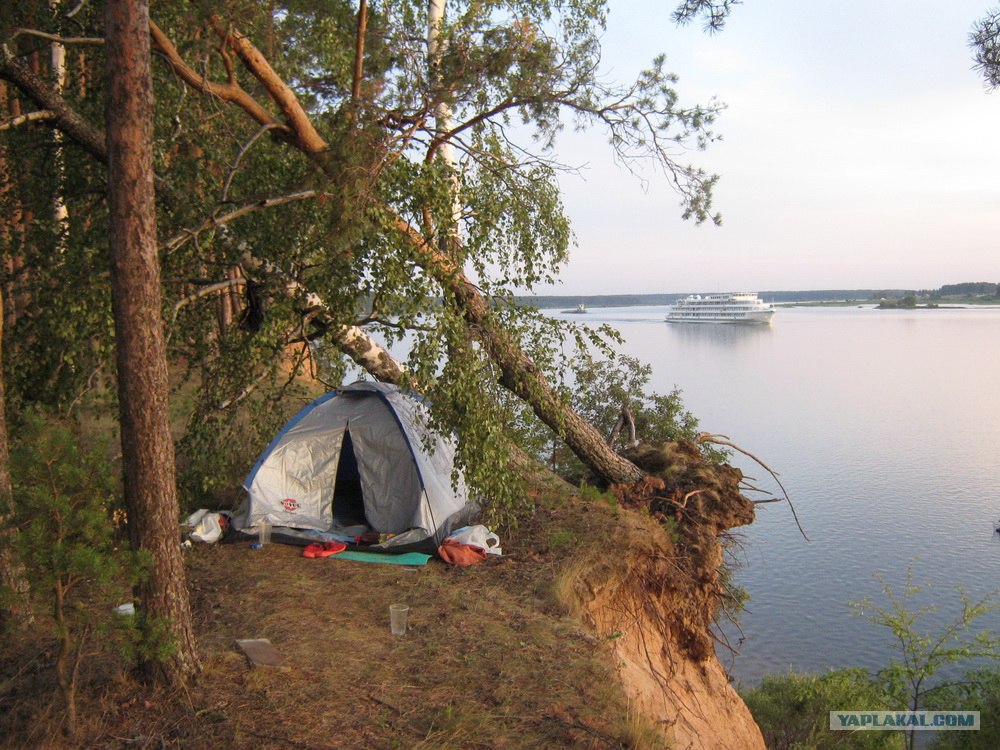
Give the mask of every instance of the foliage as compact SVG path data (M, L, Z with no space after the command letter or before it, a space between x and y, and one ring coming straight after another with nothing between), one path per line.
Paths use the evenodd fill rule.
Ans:
M831 671L822 675L790 672L784 675L769 675L764 677L760 685L740 692L762 732L769 750L823 750L835 748L866 750L902 748L902 736L895 732L833 732L829 730L829 712L833 710L855 711L892 710L892 699L862 668L851 668Z
M612 492L604 491L585 482L581 482L577 489L577 493L580 498L588 502L604 501L613 507L618 503Z
M576 335L539 322L539 315L510 304L511 294L553 281L567 258L573 235L560 199L556 139L566 125L603 131L623 167L644 159L660 164L681 199L683 215L697 221L719 221L711 206L715 177L675 160L677 154L710 144L718 105L684 105L661 56L621 84L599 72L606 3L600 0L449 2L433 75L427 66L426 3L413 1L370 6L361 81L354 82L356 3L340 0L320 6L303 0L216 5L165 0L152 9L153 19L175 50L155 55L155 165L167 328L171 359L199 391L189 411L189 436L181 447L185 486L197 497L217 493L243 459L263 447L264 428L274 423L291 371L300 369L333 386L346 372L336 333L345 325L358 325L388 344L411 343L407 381L430 397L438 424L460 435L459 464L498 517L512 521L523 498L507 471L507 416L528 414L498 387L498 371L443 277L420 256L408 227L431 247L455 228L460 241L448 250L491 304L496 325L558 383L563 343ZM7 282L20 306L13 311L11 388L14 401L66 407L110 370L111 318L105 274L107 218L103 167L46 126L24 125L3 136L0 170L17 159L17 178L0 196L4 215L15 216L18 230L0 234L3 257L27 261ZM69 16L42 0L29 0L0 10L0 28L23 30L4 38L12 55L42 70L49 40L23 28L85 40L103 36L101 3L89 3ZM104 107L102 46L69 43L64 99L86 121L99 124ZM266 82L237 53L231 31L255 46L290 95L279 108ZM211 84L230 87L285 119L261 125L266 117L201 90ZM316 134L318 146L306 149L288 124L287 101L293 101ZM56 197L66 202L70 219L64 228L47 219ZM450 109L451 132L442 134L439 105ZM438 157L445 136L457 155L453 162ZM670 396L650 409L666 413L673 408ZM179 74L186 65L200 82L196 87Z
M970 37L970 45L974 51L975 66L982 74L989 88L994 90L1000 86L1000 9L995 9L976 22Z
M719 585L722 591L714 618L717 625L725 619L732 623L740 630L741 614L745 611L747 603L751 600L751 594L747 589L735 582L736 574L742 563L736 552L742 549L739 541L732 533L727 532L720 536L720 543L723 553L722 563L718 567ZM661 522L675 542L679 538L679 529L675 518L666 518Z
M267 397L249 398L241 409L220 410L200 399L188 413L183 408L177 409L185 422L183 434L177 445L178 483L183 510L192 511L199 508L235 508L242 498L240 489L249 469L268 443L295 411L316 396L294 382L286 382L284 386L266 390Z
M741 4L741 0L685 0L675 11L673 15L675 22L681 24L690 22L700 15L704 17L704 29L709 32L716 32L722 30L728 17L734 6Z
M1000 296L1000 284L989 282L963 282L965 283L949 284L942 285L934 294L939 297L950 296L969 296L992 297Z
M978 660L996 661L1000 656L1000 638L988 631L975 631L972 626L978 619L1000 608L1000 590L994 591L975 601L959 588L962 607L955 617L936 632L921 632L920 621L938 608L934 605L915 606L915 601L929 586L914 584L911 569L899 594L879 576L887 605L876 604L867 599L852 604L859 614L891 631L901 654L873 676L861 668L836 670L821 676L794 673L766 676L760 685L742 693L771 750L786 748L914 748L915 732L879 732L829 733L829 711L897 711L904 706L909 710L980 710L983 728L978 732L939 732L931 747L944 750L994 748L1000 738L1000 724L994 720L1000 710L1000 675L995 666L973 670L960 679L930 685L930 680L946 667Z
M551 535L549 542L549 549L554 552L560 551L573 548L579 545L579 539L574 532L566 530L555 530Z
M566 361L567 376L563 388L566 397L575 410L604 436L612 447L619 451L632 447L630 424L634 425L636 442L652 444L680 440L694 440L699 434L698 420L684 408L679 389L663 394L647 390L653 369L635 358L617 353L602 339L599 343L603 357L596 358L587 346L588 342L581 341L573 358ZM538 456L557 472L577 482L585 475L583 464L551 434L541 433L535 443ZM717 448L704 443L702 453L710 462L721 462L728 454Z
M918 305L918 298L913 294L894 299L885 299L881 300L878 306L879 309L915 309ZM937 305L931 303L926 306L933 307Z
M117 473L110 468L105 445L86 445L80 433L70 425L31 412L18 430L18 438L10 454L16 506L13 520L18 532L13 538L16 552L28 574L34 595L45 601L54 621L59 645L55 668L66 707L68 734L76 733L75 698L81 664L87 655L88 641L114 636L128 653L135 643L131 619L109 615L114 605L141 576L146 564L145 560L122 549L112 517L120 513Z
M921 630L921 620L938 609L933 603L917 607L917 598L929 588L928 584L919 585L913 582L913 571L910 567L900 593L896 591L878 574L887 605L879 605L867 599L851 603L856 611L870 621L889 630L899 651L899 658L895 658L877 674L891 699L913 710L923 709L927 696L938 687L929 683L942 668L975 660L1000 660L1000 635L987 631L977 631L972 628L977 620L1000 609L1000 588L974 600L959 586L961 609L952 620L936 631ZM910 750L914 747L914 731L907 733L906 747Z
M938 733L930 746L931 750L994 750L1000 746L1000 670L994 667L975 670L966 674L958 683L944 686L927 697L927 706L929 710L955 711L980 711L981 726L979 731L955 731Z

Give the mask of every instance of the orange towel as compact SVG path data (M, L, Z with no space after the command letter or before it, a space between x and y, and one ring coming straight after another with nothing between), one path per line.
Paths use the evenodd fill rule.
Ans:
M461 543L447 538L438 549L438 553L442 560L448 563L461 567L465 567L477 564L486 559L487 554L485 550L480 547Z

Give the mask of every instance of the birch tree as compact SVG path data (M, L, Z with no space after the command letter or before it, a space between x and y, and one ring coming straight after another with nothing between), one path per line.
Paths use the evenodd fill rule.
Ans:
M412 344L405 377L429 393L441 422L463 437L460 459L487 482L505 461L503 391L521 400L606 481L634 481L642 474L571 408L552 380L559 368L545 320L512 304L512 294L554 279L567 259L573 235L559 200L558 175L565 169L552 149L565 126L602 129L625 169L641 158L657 164L678 191L682 215L697 221L717 220L710 202L715 178L679 160L710 141L715 107L683 106L661 58L623 85L608 83L601 74L600 39L606 6L581 0L557 5L513 0L500 3L453 2L430 23L425 2L405 2L368 8L341 1L318 8L306 3L282 3L229 17L220 6L192 16L186 4L158 3L150 31L156 58L160 219L181 242L162 244L165 293L176 314L170 344L187 361L204 366L208 410L251 391L276 355L298 345L304 361L322 355L332 362L345 340L334 332L360 329L383 336L390 345L405 333ZM45 123L102 160L102 134L86 120L87 101L66 99L25 67L18 51L7 46L0 72L27 99L51 114ZM206 290L248 288L252 281L267 309L250 329L224 336L208 335ZM224 275L250 255L264 263L234 279ZM78 38L100 39L105 31L96 23ZM325 301L323 311L308 302L311 294Z

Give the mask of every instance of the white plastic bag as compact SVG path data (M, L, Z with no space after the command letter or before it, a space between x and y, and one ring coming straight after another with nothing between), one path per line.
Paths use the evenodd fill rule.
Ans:
M460 543L476 546L482 548L489 554L502 555L499 536L482 525L465 526L457 530L448 537Z
M191 533L190 538L196 541L207 543L216 543L222 536L221 513L206 513L200 520Z

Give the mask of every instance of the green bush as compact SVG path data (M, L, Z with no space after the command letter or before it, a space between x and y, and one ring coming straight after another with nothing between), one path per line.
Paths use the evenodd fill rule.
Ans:
M33 596L44 604L52 618L58 643L55 670L66 711L66 732L72 737L76 731L76 698L81 664L94 643L118 643L128 650L134 645L134 618L117 616L112 611L146 567L143 560L120 546L113 518L119 513L118 471L110 465L105 445L86 445L72 425L32 413L19 428L10 456L15 508L11 521L16 531L10 538L14 551L27 573Z
M742 695L761 730L769 750L892 750L904 747L901 733L884 731L845 732L829 730L829 711L891 710L887 696L863 668L833 670L823 675L790 672L784 675L767 675L757 687L744 691Z
M899 649L900 658L893 658L876 676L897 705L913 710L924 709L929 697L949 683L933 683L933 678L944 668L957 664L968 664L974 660L996 663L1000 658L1000 636L987 629L978 630L972 626L979 620L1000 610L1000 589L996 589L977 599L971 598L960 585L956 588L962 603L951 621L942 626L932 627L924 623L927 616L937 611L938 604L917 605L931 584L914 584L911 566L902 586L894 590L880 573L875 576L882 584L882 596L888 603L883 605L866 599L852 603L858 613L870 621L888 629ZM906 732L906 750L917 747L916 730Z
M961 682L928 693L926 704L929 710L952 711L980 711L981 726L979 731L954 731L937 733L929 750L995 750L1000 747L1000 668L974 670L967 674Z

